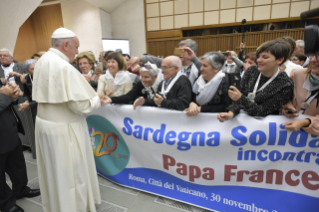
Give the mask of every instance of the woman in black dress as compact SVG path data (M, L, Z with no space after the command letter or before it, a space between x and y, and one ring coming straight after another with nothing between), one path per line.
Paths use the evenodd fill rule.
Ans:
M280 71L279 66L288 59L290 52L290 46L286 43L280 40L272 40L264 43L258 48L256 53L258 66L252 66L247 69L246 72L241 81L241 92L235 86L230 86L228 93L230 97L234 102L227 108L228 112L220 113L217 118L222 122L231 119L239 113L241 108L249 115L254 116L266 116L270 114L279 114L279 109L293 98L293 91L294 87L293 82L287 75L285 72Z
M201 74L195 82L193 86L193 97L192 101L189 106L186 110L186 114L191 116L194 115L196 116L199 112L225 112L227 107L231 104L231 100L228 95L229 83L225 73L221 69L225 62L225 58L223 54L216 52L207 52L201 59L201 69L200 67Z
M140 70L140 75L141 81L138 82L127 94L117 97L111 97L109 101L110 103L123 104L127 104L135 102L134 103L134 108L135 110L137 106L143 105L147 105L151 104L153 98L157 91L158 84L162 81L163 78L161 73L159 73L159 71L158 67L154 64L147 62Z

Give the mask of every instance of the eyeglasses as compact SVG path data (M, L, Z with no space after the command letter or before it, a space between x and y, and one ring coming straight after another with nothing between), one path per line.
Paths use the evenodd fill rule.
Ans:
M176 66L169 66L171 67L163 66L160 68L163 69L163 70L175 67Z
M6 58L10 56L8 55L0 55L0 59L2 57Z

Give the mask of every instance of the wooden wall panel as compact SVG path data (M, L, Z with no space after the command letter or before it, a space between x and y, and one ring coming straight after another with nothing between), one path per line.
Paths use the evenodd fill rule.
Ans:
M20 28L14 51L14 59L20 62L30 59L33 54L42 51L47 51L51 46L51 36L54 31L55 30L60 27L63 27L62 13L60 4L54 4L52 5L42 6L37 8L33 13L25 22Z
M58 28L63 26L63 22L61 6L60 4L53 4L55 5L50 5L44 6L37 8L31 16L34 31L37 43L38 52L39 51L47 51L51 46L51 36L54 31Z
M27 58L31 58L32 55L37 52L37 46L35 37L34 32L32 28L32 22L30 18L28 18L20 28L19 31L15 47L14 54L14 59L20 62L24 62Z
M165 57L171 55L174 49L178 44L181 40L185 39L190 38L196 41L198 45L198 50L197 55L201 56L207 52L212 51L220 51L235 50L238 54L239 50L239 46L242 40L242 33L237 33L235 34L215 35L205 36L177 38L160 39L148 40L148 54L156 56L160 55ZM303 28L299 29L295 29L272 31L265 31L257 32L245 33L245 41L247 48L245 51L246 53L255 51L257 47L261 44L266 41L285 36L290 36L297 40L298 39L304 40L304 29Z

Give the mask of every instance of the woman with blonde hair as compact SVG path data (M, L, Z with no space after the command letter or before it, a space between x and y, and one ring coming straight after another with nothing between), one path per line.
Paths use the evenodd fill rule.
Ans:
M110 97L114 97L123 95L127 93L132 89L133 85L132 81L126 70L127 66L125 60L121 54L114 52L108 55L106 59L106 67L107 69L106 74L103 75L99 78L97 92L102 92L108 96Z
M309 115L310 117L303 119L297 119L288 122L284 124L285 128L292 131L297 131L301 129L301 128L308 133L315 135L319 135L319 78L319 54L314 56L310 57L310 61L308 69L299 69L295 71L294 78L294 96L293 100L283 107L282 113L286 116L290 118L295 118L299 116L299 114Z
M93 70L95 61L95 57L93 53L88 51L84 52L82 52L76 57L75 62L76 64L80 69L82 73L82 74L85 78L90 84L94 89L96 92L98 84L98 80L101 74L96 74Z

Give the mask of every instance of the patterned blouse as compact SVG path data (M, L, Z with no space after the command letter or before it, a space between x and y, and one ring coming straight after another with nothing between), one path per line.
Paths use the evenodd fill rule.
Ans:
M247 97L249 93L253 92L255 84L261 72L259 71L257 66L250 66L246 71L242 79L240 84L242 96L238 101L232 103L227 109L237 115L241 107L248 115L255 116L266 116L272 114L279 114L279 109L288 102L292 100L293 96L294 85L292 80L288 76L285 72L280 72L274 80L266 87L262 90L255 93L255 102L250 101ZM257 90L263 86L270 78L261 75L259 84Z

